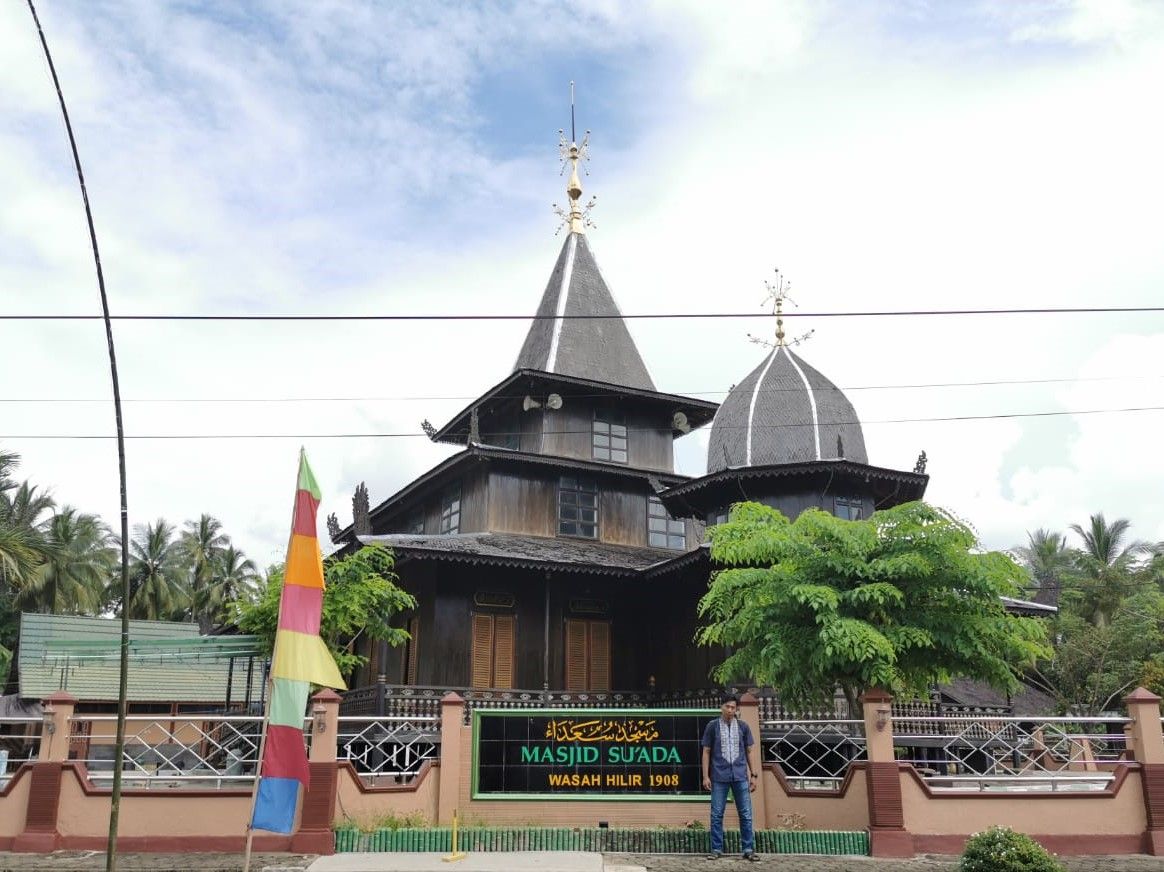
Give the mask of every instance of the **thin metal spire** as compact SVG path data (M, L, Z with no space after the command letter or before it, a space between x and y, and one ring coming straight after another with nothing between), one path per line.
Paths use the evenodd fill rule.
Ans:
M554 211L562 220L560 227L567 226L570 233L584 233L586 228L596 226L589 218L590 211L596 204L596 197L591 197L590 201L583 206L580 201L583 190L578 170L581 162L589 161L589 141L590 131L586 129L581 144L576 141L574 82L570 81L571 138L567 140L562 129L559 130L559 150L563 174L569 161L571 171L566 189L569 204L567 209L563 209L556 204L553 205ZM582 171L589 174L583 162Z

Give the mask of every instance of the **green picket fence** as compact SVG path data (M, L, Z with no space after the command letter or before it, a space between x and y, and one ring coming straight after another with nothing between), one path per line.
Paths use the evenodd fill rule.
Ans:
M707 853L710 849L710 835L707 830L661 829L482 828L472 827L459 830L459 849L466 851L486 852L501 851L575 851L643 853ZM451 828L400 828L378 830L366 833L353 829L340 829L335 832L336 852L451 852ZM756 850L761 853L837 855L869 855L869 836L864 831L815 831L764 830L756 832ZM725 831L725 853L739 853L740 837L738 830Z

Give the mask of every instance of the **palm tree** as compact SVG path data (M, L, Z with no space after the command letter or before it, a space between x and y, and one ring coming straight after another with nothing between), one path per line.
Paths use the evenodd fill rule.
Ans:
M1109 524L1101 512L1090 516L1088 527L1074 524L1070 527L1083 541L1084 548L1075 555L1078 577L1075 581L1075 595L1082 607L1083 613L1096 626L1106 626L1120 602L1131 590L1136 581L1136 558L1147 548L1143 542L1127 540L1131 522L1125 519L1117 519Z
M179 541L179 548L187 563L190 575L190 603L193 616L197 621L202 635L208 634L213 625L217 611L222 605L220 594L216 589L217 568L223 551L230 543L229 537L222 533L222 524L209 514L203 512L198 521L187 521Z
M248 600L256 595L259 588L261 577L254 562L246 557L242 551L228 545L218 556L216 576L212 604L212 623L219 625L226 623L231 617L230 605L240 600Z
M109 546L110 534L97 517L82 513L72 506L66 506L49 520L45 536L48 547L45 559L28 578L17 594L16 602L22 609L52 613L94 614L99 611L102 599L102 588L112 569L113 556Z
M14 469L19 465L20 457L17 453L0 450L0 494L3 494L16 486L16 482L11 476Z
M1020 562L1029 572L1038 589L1034 598L1037 602L1057 606L1063 579L1073 568L1073 556L1062 534L1040 528L1033 532L1028 532L1028 545L1013 549Z
M45 516L55 505L51 496L46 493L37 493L37 488L26 482L17 485L11 477L11 472L19 462L18 454L0 452L0 580L6 587L19 588L29 581L32 573L49 555L51 547L44 538Z
M144 619L169 620L179 615L188 605L188 593L184 584L183 560L178 544L174 537L174 526L160 517L154 524L136 525L130 545L130 593L129 612L132 617ZM115 600L118 591L112 590Z

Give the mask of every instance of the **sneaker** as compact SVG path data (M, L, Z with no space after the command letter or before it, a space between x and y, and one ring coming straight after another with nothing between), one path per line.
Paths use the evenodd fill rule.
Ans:
M754 862L758 862L761 858L754 852L743 853L742 858L745 860Z
M712 851L707 857L708 860L717 860L721 858L722 854L719 852Z

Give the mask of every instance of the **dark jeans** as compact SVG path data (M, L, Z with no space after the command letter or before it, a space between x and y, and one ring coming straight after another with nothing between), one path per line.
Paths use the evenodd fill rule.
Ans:
M746 854L754 851L754 839L751 802L748 780L741 780L732 782L712 781L710 822L711 840L711 851L715 853L723 853L723 822L728 792L731 789L740 821L741 841L742 852Z

